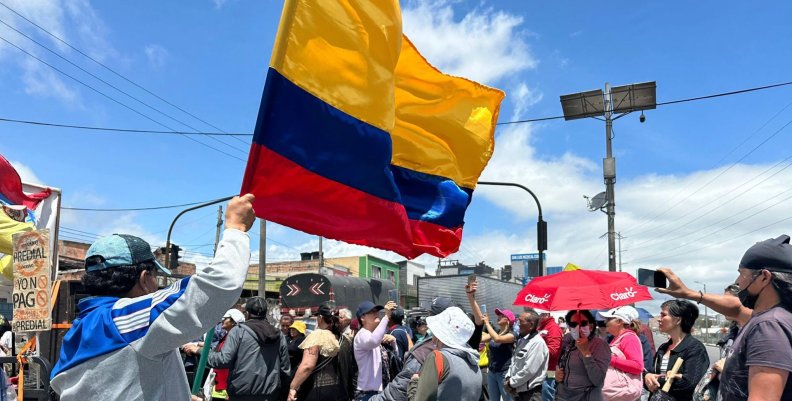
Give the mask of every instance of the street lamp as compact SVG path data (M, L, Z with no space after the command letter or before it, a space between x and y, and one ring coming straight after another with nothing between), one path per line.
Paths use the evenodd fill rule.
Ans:
M541 205L536 195L531 190L524 186L516 183L502 182L492 182L480 181L476 183L480 185L505 186L510 186L522 189L530 194L533 198L537 206L538 211L537 232L537 246L539 255L538 264L539 271L541 275L545 275L544 266L543 254L547 247L547 223L543 219L542 210Z
M705 320L706 324L705 339L705 343L709 343L709 330L708 309L705 303ZM694 282L703 286L703 292L705 293L707 292L706 288L706 284L699 281Z
M612 121L635 111L641 111L641 122L645 121L643 110L655 109L656 105L656 82L652 81L611 88L606 82L604 92L600 89L560 96L565 121L590 117L606 121L606 157L603 161L603 172L606 189L608 229L609 271L616 271L615 228L614 229L615 205L614 187L616 174L615 159L612 155ZM619 115L613 117L614 113ZM597 118L601 116L605 119Z

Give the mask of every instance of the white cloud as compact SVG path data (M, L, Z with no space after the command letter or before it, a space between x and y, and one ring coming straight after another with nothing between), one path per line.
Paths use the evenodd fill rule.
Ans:
M169 56L169 52L162 46L157 44L152 44L145 46L144 51L150 65L155 68L160 68L164 66Z
M461 19L456 16L450 1L416 1L403 8L403 29L419 50L429 61L443 72L491 84L496 81L525 70L535 68L538 63L537 59L532 55L526 42L527 33L519 29L523 21L521 17L488 8L477 8L464 15Z
M519 119L528 109L542 100L543 94L535 89L531 89L524 81L518 85L516 90L510 93L512 102L514 103L513 120Z
M10 161L10 163L14 168L20 176L21 180L24 182L35 184L41 184L42 182L34 172L31 168L26 165L16 161Z
M212 0L216 9L219 9L223 7L228 1L229 0Z
M56 98L61 100L72 107L82 108L82 104L77 90L63 81L60 75L55 71L33 59L25 59L22 63L24 66L23 82L25 83L25 92L30 95L33 95L45 98Z

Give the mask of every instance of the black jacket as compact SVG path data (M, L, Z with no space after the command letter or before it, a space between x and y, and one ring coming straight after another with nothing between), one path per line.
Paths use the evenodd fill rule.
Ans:
M669 394L677 400L691 400L696 386L706 372L710 365L708 354L705 345L691 335L687 335L677 347L671 350L668 365L668 371L672 369L677 359L681 357L683 359L683 363L678 373L682 373L682 378L675 380L672 384ZM659 374L663 357L673 342L670 340L661 345L656 352L653 365L647 368L648 372ZM665 384L665 379L659 379L661 387Z

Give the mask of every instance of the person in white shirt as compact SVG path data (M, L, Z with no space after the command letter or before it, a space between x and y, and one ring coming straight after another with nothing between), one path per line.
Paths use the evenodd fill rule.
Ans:
M538 313L532 309L528 309L519 316L519 337L506 378L506 388L513 394L515 401L541 401L542 393L542 384L546 375L549 361L549 350L545 342L537 331L540 319Z

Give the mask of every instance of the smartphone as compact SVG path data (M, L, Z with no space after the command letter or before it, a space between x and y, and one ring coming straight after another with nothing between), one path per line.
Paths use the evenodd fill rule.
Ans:
M388 291L389 299L391 301L398 304L399 302L399 296L398 291L397 289L393 289Z
M480 310L483 315L486 314L487 314L487 308L486 304L481 304L480 306Z
M662 288L667 288L667 280L666 276L662 272L654 270L648 269L639 268L637 271L637 276L638 284L651 287Z

